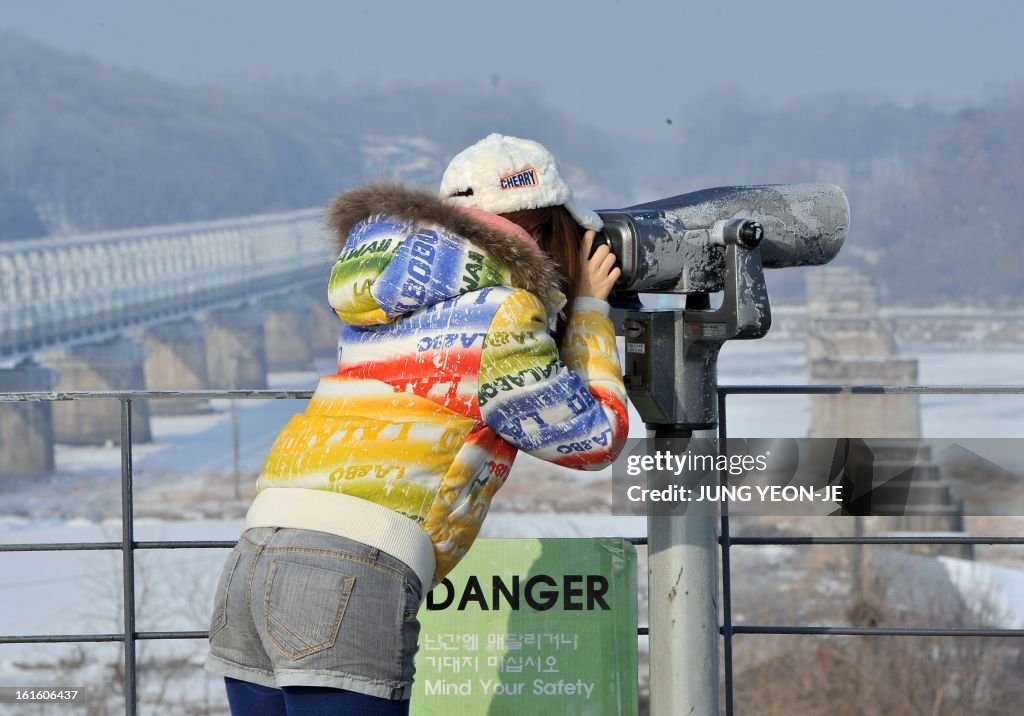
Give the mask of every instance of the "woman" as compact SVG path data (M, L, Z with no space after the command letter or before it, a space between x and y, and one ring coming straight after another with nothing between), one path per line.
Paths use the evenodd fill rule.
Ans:
M207 669L225 676L233 714L407 713L419 627L417 612L425 592L453 568L474 541L492 498L507 476L518 449L569 468L598 469L612 462L627 434L626 400L606 298L619 274L607 246L589 255L600 217L576 204L549 151L535 142L493 134L454 157L442 180L440 198L390 185L374 185L342 193L328 206L328 219L342 249L329 283L329 300L342 321L337 374L322 379L304 414L295 416L277 438L265 463L240 542L230 556L217 590Z

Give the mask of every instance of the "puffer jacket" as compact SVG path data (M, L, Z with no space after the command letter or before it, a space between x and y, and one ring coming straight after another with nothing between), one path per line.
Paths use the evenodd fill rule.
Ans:
M613 330L605 301L578 299L560 351L548 331L564 302L554 264L519 227L497 216L455 208L430 195L390 185L373 185L341 194L329 206L328 218L342 250L329 279L329 300L341 320L337 374L322 379L304 414L294 416L276 439L265 462L246 525L314 528L362 541L398 557L415 569L424 584L437 582L452 569L474 541L494 495L504 483L518 449L557 465L596 470L609 464L623 447L628 427L626 400Z

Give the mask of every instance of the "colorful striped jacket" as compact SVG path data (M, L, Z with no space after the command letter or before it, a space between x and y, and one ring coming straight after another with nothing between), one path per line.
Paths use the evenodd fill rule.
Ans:
M564 300L552 262L520 228L494 215L457 209L427 194L388 185L374 185L341 194L330 204L328 218L342 248L329 282L329 301L342 321L337 374L322 379L304 414L294 416L277 438L264 464L247 526L295 526L334 532L375 546L413 565L425 584L445 576L473 543L493 496L505 481L518 449L553 463L579 469L598 469L609 464L622 448L628 429L626 402L613 329L604 301L581 299L576 303L560 352L548 330Z

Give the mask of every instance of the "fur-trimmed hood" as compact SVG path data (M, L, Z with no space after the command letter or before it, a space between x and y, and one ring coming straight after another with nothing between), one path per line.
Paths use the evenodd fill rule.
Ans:
M465 210L447 203L426 191L414 190L395 184L377 183L343 192L334 198L327 207L326 220L333 232L338 250L344 249L354 226L371 216L382 215L405 221L436 225L480 248L496 262L509 270L513 287L526 289L541 299L550 315L556 315L566 300L560 289L560 274L553 260L536 246L513 231L505 231L499 226L502 220L486 223Z

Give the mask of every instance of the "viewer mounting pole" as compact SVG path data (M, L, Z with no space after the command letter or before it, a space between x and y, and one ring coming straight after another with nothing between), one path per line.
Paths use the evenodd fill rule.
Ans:
M724 301L713 311L705 294L688 295L686 309L635 309L626 312L622 327L626 342L625 380L631 399L647 425L652 451L685 454L695 439L705 446L716 444L718 418L717 355L726 340L763 337L770 325L770 312L758 244L745 246L736 242L726 246ZM648 514L648 571L650 682L650 713L654 716L685 714L715 715L719 713L719 557L717 508L683 503L670 513ZM684 473L677 476L679 484L701 482ZM760 226L751 227L760 237Z

